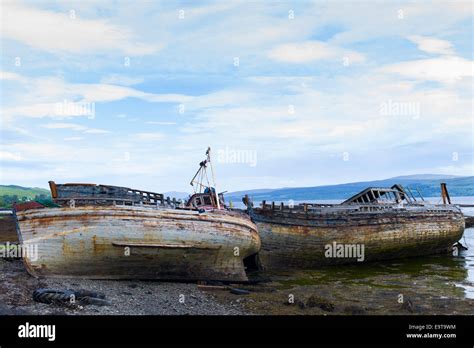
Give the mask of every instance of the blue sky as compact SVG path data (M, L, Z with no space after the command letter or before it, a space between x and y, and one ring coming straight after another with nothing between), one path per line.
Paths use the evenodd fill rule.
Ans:
M108 1L1 1L1 95L0 184L47 187L47 181L113 184L158 191L190 191L189 183L208 145L212 147L219 191L331 184L419 173L473 175L473 2L392 1L342 1Z

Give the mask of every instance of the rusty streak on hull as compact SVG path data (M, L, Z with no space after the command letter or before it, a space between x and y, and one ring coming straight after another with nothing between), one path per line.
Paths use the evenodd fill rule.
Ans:
M461 212L453 207L452 209L434 210L415 208L397 209L374 212L350 211L344 212L328 209L324 213L298 210L274 210L255 208L250 211L251 218L257 225L262 242L262 248L259 255L265 269L276 269L296 267L309 267L345 263L357 263L357 258L342 258L328 257L325 253L327 246L334 243L341 244L364 245L364 261L391 259L447 252L451 246L461 238L464 230L464 218Z
M248 281L242 259L257 253L260 248L260 240L255 226L247 216L233 212L219 211L200 213L196 211L132 206L83 206L74 208L35 209L16 212L19 228L18 232L21 243L26 246L38 246L38 256L36 260L30 256L23 258L29 274L39 277L76 277L98 279L158 279L242 281Z

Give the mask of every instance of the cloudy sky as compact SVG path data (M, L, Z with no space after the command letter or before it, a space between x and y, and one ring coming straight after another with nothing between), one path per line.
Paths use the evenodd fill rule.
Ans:
M473 175L473 6L471 1L418 2L346 1L93 1L1 1L1 95L0 184L47 187L47 181L113 184L158 191L190 191L189 183L208 145L212 147L219 191L316 185L375 179L418 173Z

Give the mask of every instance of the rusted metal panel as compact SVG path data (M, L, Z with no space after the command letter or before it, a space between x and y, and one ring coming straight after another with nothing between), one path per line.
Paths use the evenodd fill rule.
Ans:
M169 279L194 280L247 281L243 259L258 252L260 248L260 239L255 226L246 215L224 211L200 213L196 211L132 206L82 206L74 208L54 208L20 211L16 213L23 246L37 246L38 258L25 257L24 262L29 272L35 276L58 277L76 277L100 279ZM191 247L168 247L183 245Z

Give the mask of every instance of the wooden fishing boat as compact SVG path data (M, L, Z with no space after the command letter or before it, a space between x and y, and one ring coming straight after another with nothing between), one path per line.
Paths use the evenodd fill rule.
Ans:
M166 198L161 194L108 185L80 184L68 184L60 185L50 182L52 197L59 207L49 208L33 208L16 205L14 211L19 239L23 247L37 250L37 257L24 256L24 262L29 273L41 277L75 277L99 279L145 279L247 281L246 267L256 266L256 255L260 248L260 241L256 228L247 215L227 210L222 195L216 195L214 187L207 187L207 192L196 192L186 203ZM200 170L204 172L210 161L209 151L207 160L202 162Z
M449 204L434 205L409 196L400 185L395 185L391 188L369 188L339 204L299 204L294 206L269 204L263 201L260 207L254 207L247 196L244 200L248 213L257 226L262 242L262 248L259 254L263 267L267 269L278 269L296 267L314 267L325 265L362 262L434 254L446 252L462 237L464 229L464 218L459 207ZM443 191L449 198L445 186Z

